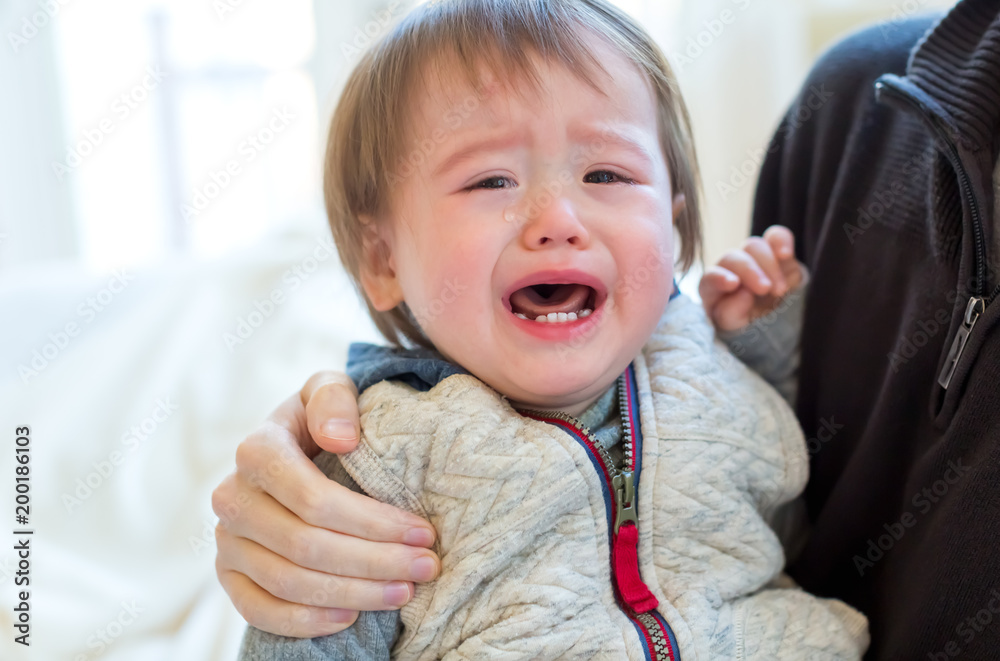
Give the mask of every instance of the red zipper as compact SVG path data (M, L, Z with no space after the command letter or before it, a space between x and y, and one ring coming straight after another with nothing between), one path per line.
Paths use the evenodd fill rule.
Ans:
M601 478L606 494L610 495L611 515L609 522L609 535L611 539L611 572L620 608L633 623L644 642L649 658L653 661L680 661L673 636L667 624L655 610L659 603L641 577L638 562L638 522L636 506L636 475L637 459L632 431L635 427L632 402L633 386L631 368L618 379L619 404L622 423L625 470L620 471L615 467L610 455L596 440L589 430L575 418L564 413L529 410L520 411L523 415L558 426L571 434L587 451Z

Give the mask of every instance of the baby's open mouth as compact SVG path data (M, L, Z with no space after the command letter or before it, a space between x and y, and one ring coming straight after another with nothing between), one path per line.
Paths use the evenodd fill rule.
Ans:
M567 283L565 284L537 284L521 288L511 293L509 300L511 311L520 318L545 323L571 322L589 316L597 305L597 293L592 287L577 283Z

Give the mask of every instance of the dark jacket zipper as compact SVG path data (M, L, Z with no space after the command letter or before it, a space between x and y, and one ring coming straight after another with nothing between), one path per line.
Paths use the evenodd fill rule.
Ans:
M590 431L574 417L564 413L534 410L519 410L521 414L558 426L569 432L604 469L597 473L608 491L613 495L609 533L612 549L612 573L620 608L637 628L653 661L680 661L680 656L666 622L656 612L657 601L642 581L636 564L634 577L623 577L616 568L615 551L623 547L622 540L635 538L637 544L638 523L635 494L638 483L637 459L630 415L630 369L618 379L619 410L622 419L624 470L617 469L608 451L600 445ZM623 583L626 579L630 582L638 581L648 596L635 605L629 603L623 595ZM624 550L637 553L637 547ZM622 537L623 527L627 538Z
M904 102L916 111L932 127L945 148L949 160L956 172L963 195L968 205L972 222L976 281L975 293L968 300L963 321L951 345L943 368L938 378L939 385L944 389L948 388L957 368L970 335L978 319L985 310L1000 294L1000 282L987 297L986 292L986 251L980 206L973 190L970 178L962 162L956 146L937 115L907 91L899 88L898 76L887 75L877 79L876 89L879 94L887 94Z

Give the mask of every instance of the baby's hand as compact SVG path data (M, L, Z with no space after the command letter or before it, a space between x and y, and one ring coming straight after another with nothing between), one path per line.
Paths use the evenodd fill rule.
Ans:
M715 266L707 270L701 279L699 290L707 315L718 331L730 331L739 329L774 309L783 296L799 287L805 278L805 267L794 258L794 235L787 227L775 225L767 229L762 237L749 237L740 249L726 253Z

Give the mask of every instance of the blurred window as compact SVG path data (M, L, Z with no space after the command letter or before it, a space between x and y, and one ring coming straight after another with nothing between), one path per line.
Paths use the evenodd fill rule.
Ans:
M315 30L311 0L258 3L244 0L89 0L86 4L68 6L59 16L57 42L64 83L67 148L60 162L53 164L53 175L72 187L84 261L97 270L148 262L177 252L205 258L255 243L272 228L316 208L318 184L317 106L312 78L306 68L314 49Z

